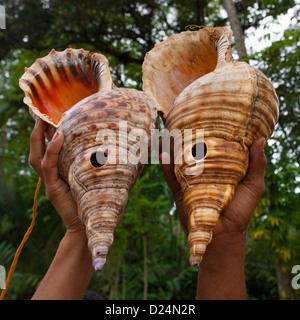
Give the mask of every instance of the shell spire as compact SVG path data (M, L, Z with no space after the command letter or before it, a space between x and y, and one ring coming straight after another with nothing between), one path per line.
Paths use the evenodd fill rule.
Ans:
M79 216L86 228L86 232L95 270L102 270L104 266L109 249L113 242L113 235L123 216L130 192L136 181L143 167L142 161L132 162L128 159L140 153L140 159L148 156L149 151L139 147L135 144L133 139L128 139L128 135L141 131L140 140L142 144L150 147L151 129L156 127L156 110L154 104L144 92L133 89L117 88L113 83L109 68L109 63L106 57L99 53L91 53L82 49L67 49L61 53L53 50L46 56L37 60L31 67L26 70L20 81L20 86L25 94L24 102L29 106L30 111L34 118L38 117L49 123L48 141L56 129L62 131L64 135L64 143L60 152L58 166L60 176L69 184L74 199L77 205Z
M256 137L263 136L267 139L271 136L278 118L278 98L272 85L263 73L244 62L235 62L231 55L230 40L232 32L229 28L205 28L198 31L188 31L173 35L153 48L146 56L143 65L143 89L153 100L159 113L165 122L165 126L170 132L179 128L182 138L180 148L174 148L181 151L173 154L175 161L174 171L183 193L183 201L188 223L188 243L190 250L190 265L198 266L213 235L213 229L221 213L233 197L236 186L245 175L248 167L249 148ZM194 155L194 149L201 141L206 151L201 157ZM186 129L193 130L190 137L185 136Z

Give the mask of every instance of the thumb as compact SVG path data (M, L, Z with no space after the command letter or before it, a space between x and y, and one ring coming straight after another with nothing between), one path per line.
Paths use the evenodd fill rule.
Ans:
M58 178L58 169L57 165L59 153L62 146L64 140L64 136L62 132L58 130L55 134L47 147L45 155L43 160L42 161L42 167L45 179L47 183L55 183Z
M264 147L266 143L266 139L263 137L258 137L253 143L250 149L249 164L247 173L245 177L242 182L242 184L251 190L255 194L259 197L264 193L265 188L264 181L264 173L267 162L266 157L264 153Z

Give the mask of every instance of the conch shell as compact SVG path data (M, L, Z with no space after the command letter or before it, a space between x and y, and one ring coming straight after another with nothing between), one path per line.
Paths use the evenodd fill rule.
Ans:
M199 266L207 246L211 240L213 228L217 222L220 214L229 203L239 182L245 175L248 165L248 149L256 138L262 136L267 139L271 136L278 118L278 98L272 85L263 73L244 62L237 62L232 58L230 43L232 32L229 28L219 28L207 28L196 31L188 31L173 35L155 46L145 57L143 65L143 90L155 103L158 111L170 133L176 128L180 132L173 135L175 146L172 151L183 150L174 155L175 165L174 172L182 188L185 213L188 218L188 242L190 250L190 265ZM195 147L201 143L203 151L201 157L195 155ZM185 129L190 129L189 134L184 136Z
M24 102L28 105L34 118L38 117L51 125L48 134L48 140L56 129L62 131L65 137L63 146L60 153L58 166L60 175L70 186L74 199L77 204L79 217L86 227L89 248L92 254L94 270L101 270L104 265L109 248L113 241L113 234L123 215L130 191L136 182L143 165L140 161L127 161L132 156L140 158L148 155L148 150L139 147L136 139L145 146L150 146L151 129L156 127L156 110L153 103L144 92L133 89L118 88L113 84L106 57L98 53L93 54L81 49L67 49L62 52L51 51L47 56L37 60L30 68L26 69L20 80L20 86L25 94Z

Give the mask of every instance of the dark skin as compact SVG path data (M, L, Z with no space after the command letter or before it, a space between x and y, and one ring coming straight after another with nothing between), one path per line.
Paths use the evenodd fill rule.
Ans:
M213 237L211 242L208 246L199 268L197 290L197 299L246 299L246 289L245 284L244 269L246 242L246 231L255 208L265 189L264 180L264 172L267 161L263 150L266 142L264 138L260 137L251 145L249 156L249 165L247 173L245 177L237 186L234 196L228 206L221 214L218 221L213 230ZM161 163L165 178L173 194L182 225L187 229L187 218L184 212L183 201L183 197L180 186L174 173L174 166L169 154L163 152L160 156Z
M61 217L66 227L66 232L60 244L56 254L45 276L32 299L55 299L59 300L70 299L82 299L93 273L91 255L88 249L85 229L77 215L77 208L68 185L59 177L57 167L58 155L63 143L64 138L61 132L54 136L46 148L44 136L48 125L40 120L36 124L31 136L31 144L29 162L34 169L42 179L46 187L46 194ZM250 159L248 172L237 188L234 196L228 207L222 212L219 220L213 231L214 235L212 240L207 249L199 268L198 276L197 299L246 299L246 292L244 274L244 265L246 241L246 230L253 212L264 190L264 172L266 161L263 151L265 142L264 138L258 138L253 144L250 150ZM186 227L187 223L184 213L181 190L174 174L173 163L161 165L164 172L165 178L173 193L174 197L182 223ZM159 158L165 163L170 156L164 152Z

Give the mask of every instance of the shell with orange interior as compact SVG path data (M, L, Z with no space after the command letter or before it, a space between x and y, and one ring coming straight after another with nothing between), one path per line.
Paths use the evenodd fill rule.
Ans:
M190 265L199 266L207 246L212 239L213 229L221 213L231 200L237 185L245 175L248 167L248 150L254 140L262 135L267 139L271 136L278 118L278 99L272 84L263 73L244 62L234 61L231 52L231 38L232 32L229 28L220 27L216 28L206 28L196 31L187 31L173 35L155 46L145 57L143 65L143 90L155 103L157 110L170 134L174 131L174 140L173 155L175 163L174 170L177 179L181 185L188 231L188 242L190 249ZM194 150L200 150L197 155Z
M31 67L26 69L19 83L25 94L24 102L29 106L30 112L34 118L39 118L48 123L47 137L49 141L56 129L64 133L64 143L60 152L58 166L60 175L70 186L71 191L78 208L78 215L86 227L89 248L93 258L93 263L95 270L102 270L105 263L108 250L112 243L114 231L120 222L123 215L130 191L134 185L143 167L142 161L128 161L130 157L140 159L148 155L148 150L141 146L150 146L151 129L156 127L156 110L154 104L144 92L133 89L118 88L113 84L106 57L98 53L91 53L82 49L67 49L61 53L53 50L46 56L37 60ZM138 136L139 143L134 139ZM132 132L132 138L128 138Z

